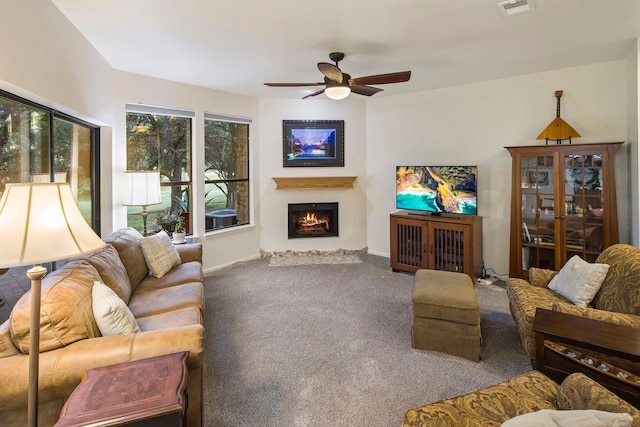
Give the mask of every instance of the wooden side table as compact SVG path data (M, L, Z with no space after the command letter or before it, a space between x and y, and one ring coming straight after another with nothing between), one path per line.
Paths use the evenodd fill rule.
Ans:
M640 335L640 329L609 323L588 318L537 308L533 328L536 339L536 352L534 368L560 383L572 372L582 372L636 407L640 407Z
M177 427L186 425L186 417L187 399L186 392L187 374L186 363L188 352L177 353L92 369L86 372L81 383L73 392L63 407L59 421L54 425L58 427L87 426L149 426Z

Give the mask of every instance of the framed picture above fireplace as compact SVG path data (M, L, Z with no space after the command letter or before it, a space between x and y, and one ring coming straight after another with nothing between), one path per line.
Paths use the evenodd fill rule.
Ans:
M297 121L291 120L283 120L283 167L313 167L317 166L328 167L344 167L344 120L326 120L322 121L312 120Z

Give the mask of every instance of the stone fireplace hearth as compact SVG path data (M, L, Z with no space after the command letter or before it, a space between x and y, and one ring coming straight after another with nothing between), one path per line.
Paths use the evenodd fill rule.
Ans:
M324 202L322 203L292 203L288 204L288 238L337 237L339 235L338 220L338 202Z

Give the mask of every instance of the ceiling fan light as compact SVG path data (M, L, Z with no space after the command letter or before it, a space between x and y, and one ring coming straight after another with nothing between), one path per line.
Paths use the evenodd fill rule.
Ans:
M351 91L350 87L346 86L332 86L334 87L330 87L326 88L325 93L329 98L336 100L344 99L345 98L349 95Z

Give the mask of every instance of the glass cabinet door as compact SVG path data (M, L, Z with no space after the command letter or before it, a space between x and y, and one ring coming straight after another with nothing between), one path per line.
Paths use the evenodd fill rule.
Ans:
M520 179L521 187L520 192L521 196L520 205L521 213L522 269L527 270L532 267L552 269L555 267L556 252L555 231L555 220L557 207L555 202L554 173L553 156L522 156L520 167L521 174Z
M566 220L565 228L566 250L566 258L568 259L577 254L589 262L594 262L599 253L603 250L604 242L604 217L605 213L603 207L603 161L602 154L591 154L585 155L569 154L564 156L563 162L564 168L564 189Z

